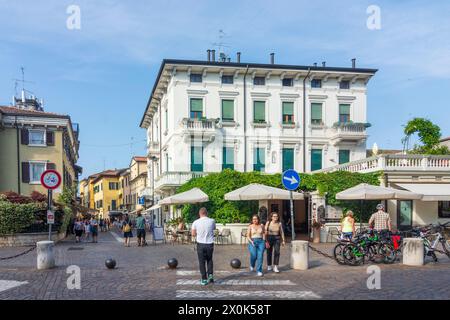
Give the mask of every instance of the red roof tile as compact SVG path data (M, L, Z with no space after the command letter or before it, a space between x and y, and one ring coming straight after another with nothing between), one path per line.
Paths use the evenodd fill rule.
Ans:
M4 114L10 115L27 116L49 117L58 118L65 118L69 119L70 117L67 115L58 114L54 113L41 111L22 109L16 107L0 106L0 112Z

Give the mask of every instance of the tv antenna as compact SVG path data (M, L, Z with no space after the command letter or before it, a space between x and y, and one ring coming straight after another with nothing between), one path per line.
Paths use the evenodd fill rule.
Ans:
M224 42L224 38L228 37L228 35L221 29L220 28L218 38L219 38L218 42L216 42L212 43L212 46L217 47L218 55L220 60L224 61L229 57L225 54L224 49L225 48L229 48L231 47L227 44L229 43Z
M26 81L25 78L25 70L23 66L21 67L22 79L13 79L11 80L15 81L15 94L18 95L18 91L17 90L19 82L22 83L22 91L31 93L32 95L32 92L25 89L25 83L35 84L34 83L36 82L30 81Z

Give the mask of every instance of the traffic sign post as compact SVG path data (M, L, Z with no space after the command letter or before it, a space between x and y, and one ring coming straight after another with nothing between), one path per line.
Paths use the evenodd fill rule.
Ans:
M52 226L54 223L55 218L52 209L52 194L53 190L58 188L61 183L61 175L55 170L47 170L42 173L41 178L41 183L44 187L48 189L48 196L47 219L47 223L49 226L49 241L51 241Z
M295 170L291 169L285 171L282 175L282 183L285 188L290 191L290 205L291 221L291 225L292 241L295 241L294 218L293 194L293 190L296 190L299 186L301 180L299 175Z

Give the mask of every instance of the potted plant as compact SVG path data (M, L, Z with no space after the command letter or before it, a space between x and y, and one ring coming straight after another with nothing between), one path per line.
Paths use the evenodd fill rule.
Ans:
M320 243L320 235L322 224L315 220L314 221L312 225L313 231L313 243Z

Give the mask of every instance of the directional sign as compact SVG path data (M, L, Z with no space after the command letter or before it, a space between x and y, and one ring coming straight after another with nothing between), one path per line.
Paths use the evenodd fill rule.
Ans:
M282 176L282 183L285 188L289 190L296 190L298 187L300 183L300 177L298 173L294 170L293 169L289 169L284 172Z
M138 204L143 205L145 204L145 197L139 197L138 200Z
M61 183L61 175L55 170L47 170L42 173L41 178L41 184L46 188L52 190L57 189Z

